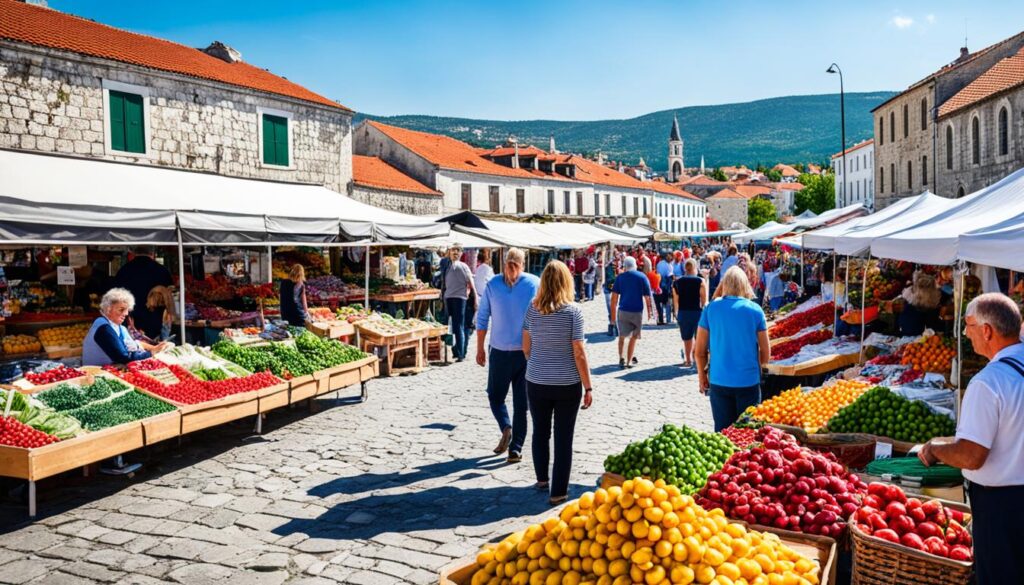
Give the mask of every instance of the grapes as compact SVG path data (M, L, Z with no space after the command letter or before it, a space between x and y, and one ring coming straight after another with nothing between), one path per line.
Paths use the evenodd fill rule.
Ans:
M735 448L728 438L720 434L695 431L685 426L679 427L669 424L664 426L660 433L642 441L629 444L621 454L609 456L605 461L605 470L630 478L644 475L652 479L663 479L667 483L678 486L683 493L692 494L702 488L708 476L719 469L733 452Z

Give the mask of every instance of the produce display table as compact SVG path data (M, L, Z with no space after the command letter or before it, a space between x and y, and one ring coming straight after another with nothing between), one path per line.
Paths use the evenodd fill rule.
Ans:
M834 354L820 356L802 363L782 365L773 363L766 364L765 369L768 374L783 376L811 376L825 373L850 366L857 363L860 358L860 353Z
M357 322L355 326L359 333L360 349L371 354L383 355L386 367L386 375L390 376L406 373L419 373L426 365L426 338L436 335L437 327L423 327L390 335L385 335L373 328L371 323ZM396 354L407 352L412 353L412 365L395 367Z
M362 402L368 398L367 381L380 376L380 361L376 356L370 355L363 359L319 371L313 374L318 383L317 395L338 391L342 389L360 383L360 398Z
M381 303L387 303L396 305L400 304L404 304L405 308L404 312L407 317L422 317L426 312L426 308L429 302L441 299L441 292L439 289L427 288L414 291L395 293L387 293L371 295L369 300Z
M355 326L346 320L330 320L328 321L314 321L306 323L306 328L317 335L331 339L340 339L349 337L355 334Z

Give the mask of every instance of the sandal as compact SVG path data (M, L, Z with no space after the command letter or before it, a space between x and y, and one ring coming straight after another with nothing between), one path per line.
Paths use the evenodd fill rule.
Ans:
M559 505L567 501L567 494L562 496L550 497L549 500L549 504L553 506Z

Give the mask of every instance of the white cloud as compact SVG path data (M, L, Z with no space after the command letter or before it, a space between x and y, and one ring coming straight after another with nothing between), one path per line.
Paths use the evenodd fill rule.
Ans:
M914 22L913 18L902 16L897 15L892 18L890 22L895 26L900 29L904 29L912 26Z
M930 24L934 24L936 22L936 18L934 14L928 14L926 17L926 21Z

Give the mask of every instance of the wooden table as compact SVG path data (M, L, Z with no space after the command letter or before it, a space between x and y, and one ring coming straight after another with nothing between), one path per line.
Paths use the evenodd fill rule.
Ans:
M358 322L354 324L359 334L359 346L361 350L373 354L379 347L385 354L382 358L387 367L387 375L391 376L404 373L418 373L427 365L426 358L426 340L436 328L423 328L392 335L382 335L377 331ZM412 351L414 355L414 365L397 369L393 367L395 354L402 351Z
M369 300L381 303L402 304L406 305L405 317L421 317L426 311L427 304L432 301L439 300L442 292L439 289L427 288L414 291L399 293L381 294L371 295Z
M781 365L770 363L764 367L768 374L783 376L809 376L821 374L850 366L857 363L860 358L860 352L848 354L832 354L820 356L801 363Z

